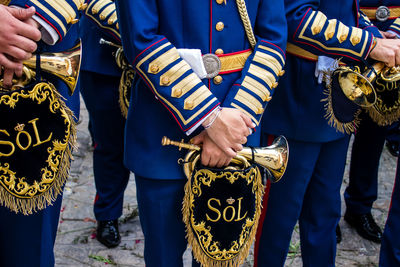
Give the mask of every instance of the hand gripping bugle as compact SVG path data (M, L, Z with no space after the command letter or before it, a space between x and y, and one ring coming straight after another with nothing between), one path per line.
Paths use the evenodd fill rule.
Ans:
M286 169L288 161L289 155L289 148L287 140L284 136L278 136L270 146L258 148L244 147L242 151L237 152L236 159L243 158L249 161L252 161L268 170L271 182L278 182L282 177ZM173 141L168 138L164 136L162 139L162 145L164 146L171 145L179 147L180 151L183 148L192 151L200 151L202 147L195 145L182 142ZM185 174L188 175L191 173L193 166L189 166L189 169L185 169ZM190 162L190 151L185 158L185 162Z

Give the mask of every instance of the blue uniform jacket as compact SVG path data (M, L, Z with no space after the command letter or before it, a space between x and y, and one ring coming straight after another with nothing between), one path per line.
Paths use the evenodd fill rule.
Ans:
M359 12L358 0L354 1L346 0L331 1L327 0L314 1L310 0L286 0L285 5L288 24L288 52L286 64L286 74L282 79L276 93L264 115L262 127L263 132L276 135L283 134L292 139L311 142L324 142L334 140L345 136L328 125L325 115L324 104L321 100L327 97L323 94L325 85L318 84L314 74L316 63L308 54L315 55L323 55L342 60L352 64L362 61L368 56L372 46L374 35L380 36L378 29L371 24L367 17ZM289 54L289 46L293 48Z
M400 35L400 19L398 18L400 14L400 0L360 0L360 8L363 13L368 16L372 23L376 26L382 31L386 31L390 30L395 32ZM386 6L385 7L389 8L390 12L388 18L384 21L380 21L376 19L376 12L377 8L382 6Z
M118 17L125 54L140 78L134 85L126 129L126 137L125 162L128 168L141 176L160 179L179 179L184 177L181 166L176 161L187 152L171 147L162 147L160 143L163 135L179 140L187 136L184 134L219 106L239 108L258 125L263 112L273 93L285 62L286 24L284 13L283 1L269 0L246 1L249 15L257 40L254 52L250 54L242 70L233 69L221 74L222 80L200 80L190 67L178 54L176 48L200 49L202 54L219 52L219 56L238 55L235 60L243 60L243 53L249 52L250 46L235 1L138 0L126 1L116 1Z
M116 18L115 4L111 1L86 1L89 3L88 7L85 11L83 16L80 21L80 36L82 40L83 47L82 70L113 76L121 76L121 72L116 63L113 54L117 48L104 44L99 44L100 39L102 38L108 41L111 41L117 44L121 44L120 37L118 33L111 31L113 30L108 28L113 25L108 25L108 20L100 20L100 13L95 10L90 2L102 3L101 8L106 9L108 6L111 10L107 17L114 15ZM117 25L117 18L113 24Z

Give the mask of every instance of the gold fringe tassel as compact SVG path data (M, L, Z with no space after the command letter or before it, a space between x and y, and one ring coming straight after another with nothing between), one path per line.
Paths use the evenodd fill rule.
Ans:
M339 132L349 134L355 132L360 122L360 120L358 117L361 112L361 109L356 112L354 121L346 123L343 123L338 120L335 115L333 111L332 103L331 88L331 84L327 84L325 90L324 88L323 94L326 95L326 98L322 99L321 102L325 102L324 107L326 113L323 117L328 120L328 124Z
M186 231L186 236L189 245L192 249L193 257L204 267L237 267L244 262L248 255L256 234L262 209L262 200L264 192L264 187L261 181L261 175L259 170L257 167L257 179L258 187L256 193L256 209L255 216L254 225L245 244L242 248L240 253L232 259L223 261L214 260L207 256L203 251L194 233L190 224L190 197L189 195L191 191L191 179L190 177L184 187L185 193L182 209L183 217L183 221L185 225Z
M400 108L394 110L396 111L384 114L383 114L376 109L375 105L373 106L365 109L370 117L374 122L380 126L386 126L390 125L395 122L400 118Z
M7 190L0 186L0 205L4 206L17 213L21 213L25 215L29 215L40 210L42 210L49 206L52 206L54 202L63 191L64 185L69 175L71 160L73 158L72 153L76 148L76 125L73 112L66 106L65 102L61 100L61 96L51 84L50 85L56 97L58 97L61 105L61 109L64 109L70 122L70 131L67 148L63 153L59 164L59 168L53 183L49 190L39 195L27 199L17 198L10 194Z

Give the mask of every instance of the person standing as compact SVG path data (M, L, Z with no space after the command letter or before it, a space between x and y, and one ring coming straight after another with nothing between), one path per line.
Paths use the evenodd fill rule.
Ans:
M82 71L80 77L82 95L89 113L94 142L93 161L93 167L96 190L94 205L94 212L97 222L97 233L96 238L104 245L110 248L118 245L121 241L118 225L118 218L122 215L124 194L129 178L129 171L123 164L124 144L124 133L125 119L121 113L118 100L119 86L121 72L116 63L114 55L116 48L108 45L99 43L100 39L111 40L117 43L121 43L118 31L114 29L118 22L113 1L89 1L89 8L85 9L85 14L80 21L80 35L83 45ZM107 7L107 14L100 12Z
M116 4L124 52L140 78L134 83L128 114L125 137L125 165L135 173L136 188L140 218L145 240L144 256L147 267L182 266L182 257L187 245L181 211L186 179L181 166L177 165L177 160L184 157L184 151L178 151L174 148L160 146L163 135L176 139L192 140L194 144L202 144L201 164L217 168L227 165L247 141L254 146L260 143L255 136L252 143L249 129L259 124L263 112L271 98L285 62L286 22L284 14L283 1L272 0L236 1L213 0L207 1L160 0L116 0ZM253 29L257 40L247 37L246 33ZM243 9L247 6L249 17L242 20Z
M0 54L0 65L4 68L3 75L5 86L11 86L11 80L14 73L18 74L22 69L22 62L30 57L37 47L43 52L63 51L74 46L78 36L77 25L70 25L77 22L78 11L85 8L84 1L61 0L63 6L52 5L51 1L41 0L36 1L12 0L10 1L0 1L0 36L0 46L2 50ZM15 267L52 267L55 263L53 248L56 236L62 198L61 193L54 202L43 210L37 211L30 215L17 214L2 206L0 208L0 218L2 227L0 231L0 266ZM77 119L79 115L79 90L75 90L72 96L68 96L68 87L60 80L49 77L45 77L54 84L58 91L65 99L66 104L70 107ZM21 50L11 49L6 52L5 48L14 46L23 49L32 48L21 58ZM21 27L16 33L6 27L11 25ZM12 9L4 4L14 7L19 7L21 13L15 14L17 9ZM13 21L6 12L12 15L20 22Z
M356 133L352 149L350 167L349 184L344 194L346 209L344 220L356 229L357 233L364 238L380 244L382 235L382 231L375 221L371 213L372 205L377 198L378 190L378 172L379 162L387 135L391 132L389 126L380 126L372 120L365 110L360 115L361 121ZM400 22L395 15L400 8L395 6L400 5L400 1L390 1L360 0L361 10L387 38L396 38L400 33Z
M264 144L274 135L286 134L290 148L290 157L286 172L281 182L270 185L269 193L264 196L264 212L261 216L255 249L255 266L284 266L293 230L298 220L299 222L301 251L303 266L335 266L336 246L335 228L340 218L340 191L349 139L349 135L341 133L329 125L325 117L324 104L321 100L326 98L324 85L318 83L319 76L323 77L323 69L334 69L335 59L339 59L350 64L356 64L368 58L384 62L391 66L399 64L399 56L395 56L400 47L400 41L379 39L380 33L359 10L358 1L314 1L300 0L292 1L286 0L285 6L288 23L288 38L286 72L275 95L264 115L262 123L262 136Z

